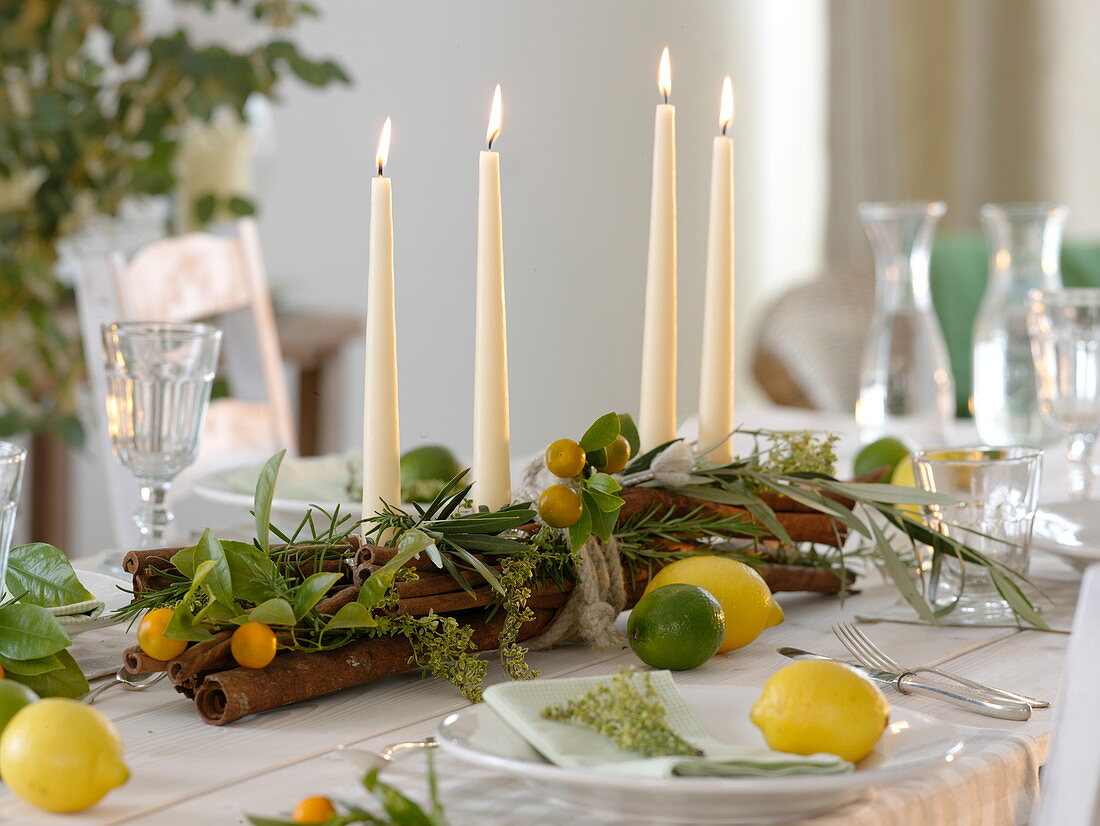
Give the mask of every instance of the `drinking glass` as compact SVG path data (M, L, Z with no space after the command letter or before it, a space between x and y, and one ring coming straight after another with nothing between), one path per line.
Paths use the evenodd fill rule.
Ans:
M166 496L174 478L196 459L220 349L221 331L207 324L131 322L107 324L102 328L107 378L107 419L114 457L134 474L139 484L142 504L135 516L143 548L162 547L173 515L166 505Z
M13 532L21 490L25 464L27 455L25 450L13 444L0 441L0 593L4 592L4 585Z
M919 451L913 459L918 485L925 491L942 494L954 501L948 505L926 505L923 509L929 527L977 551L987 558L1020 574L1027 574L1033 523L1037 504L1043 451L1037 448L1021 446L997 447L978 446L958 448L939 448ZM951 606L951 619L962 624L981 624L1013 620L1015 614L997 590L987 568L944 553L937 591L930 596L939 607Z
M1093 447L1100 429L1100 288L1076 288L1071 289L1031 292L1028 326L1036 375L1038 404L1043 417L1066 438L1067 446L1067 492L1071 500L1090 499L1093 493L1094 472L1092 466Z

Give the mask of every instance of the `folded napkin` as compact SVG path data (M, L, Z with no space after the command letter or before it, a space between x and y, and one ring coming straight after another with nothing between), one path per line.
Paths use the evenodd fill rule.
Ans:
M645 758L617 747L611 739L580 725L550 720L541 715L545 708L564 704L610 682L610 677L535 680L494 685L485 690L484 702L551 763L568 768L583 769L597 768L604 772L642 777L699 776L764 776L843 773L852 771L852 764L834 755L822 754L804 756L721 742L709 736L690 712L668 671L658 671L632 674L639 689L644 692L642 681L648 676L666 713L666 725L678 736L703 752L703 756L669 756Z
M105 604L102 600L93 599L75 603L53 607L47 607L46 610L50 612L61 625L75 625L89 622L99 617L105 609Z

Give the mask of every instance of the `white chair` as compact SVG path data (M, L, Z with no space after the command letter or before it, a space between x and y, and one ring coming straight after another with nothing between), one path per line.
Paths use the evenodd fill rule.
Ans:
M120 252L111 253L104 267L86 263L78 281L77 295L91 386L93 413L101 419L106 397L99 327L110 320L210 321L223 330L221 376L227 379L231 396L211 401L197 461L174 483L170 498L173 503L185 497L194 478L224 467L259 462L285 447L290 455L298 454L291 407L256 224L247 218L238 222L233 236L196 233L155 241L139 249L129 260ZM131 547L137 537L131 518L138 503L136 486L127 471L108 458L112 466L107 475L114 529L119 547ZM100 420L92 424L101 456L110 457L110 444L106 429Z
M1100 706L1097 700L1100 683L1100 658L1096 655L1100 640L1100 563L1087 569L1082 582L1072 633L1068 647L1052 743L1041 781L1040 794L1032 821L1033 826L1095 826L1100 823Z

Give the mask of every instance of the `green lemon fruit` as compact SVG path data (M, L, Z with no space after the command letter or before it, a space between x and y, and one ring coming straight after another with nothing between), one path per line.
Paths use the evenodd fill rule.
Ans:
M38 695L28 687L12 679L0 679L0 734L11 719L22 708L35 702L39 699Z
M725 637L725 618L721 604L707 591L695 585L677 583L661 587L645 594L632 611L628 619L627 636L634 653L645 663L657 669L684 670L695 668L706 662L717 652Z
M854 462L854 472L855 476L861 476L882 467L889 467L891 474L897 465L903 460L907 458L910 452L909 447L900 440L893 437L883 437L864 446L857 455Z
M450 450L442 446L428 445L411 450L402 455L400 462L401 484L406 485L427 480L440 480L447 481L454 477L461 469L458 461Z

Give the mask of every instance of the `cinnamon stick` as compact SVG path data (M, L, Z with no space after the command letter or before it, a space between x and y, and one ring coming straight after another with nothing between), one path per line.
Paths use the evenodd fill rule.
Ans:
M195 691L207 674L226 669L235 665L231 650L231 639L234 628L216 633L211 639L196 643L188 647L181 655L167 663L168 678L172 681L177 691L192 699Z
M151 657L138 646L134 646L125 650L123 654L123 665L127 672L132 675L153 673L166 670L168 663Z
M319 652L282 652L264 669L234 668L207 676L196 692L195 703L201 718L211 725L224 725L251 714L318 697L340 690L365 684L415 668L413 647L405 637L376 637L360 639L337 649ZM503 614L499 613L491 619L463 617L461 621L474 627L473 642L480 651L496 646L503 623ZM544 630L557 612L550 610L536 611L536 619L523 625L519 638L526 639Z
M644 515L655 507L663 513L671 511L674 516L683 516L698 510L710 515L728 517L740 517L756 527L764 527L746 509L741 507L697 500L678 493L658 488L631 487L624 490L620 494L625 500L618 517L620 524L633 517ZM847 534L847 527L825 514L796 512L777 512L776 517L787 531L793 542L808 542L838 546L842 544Z

